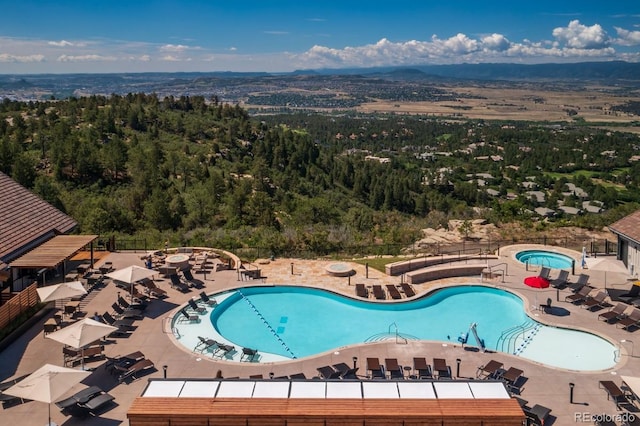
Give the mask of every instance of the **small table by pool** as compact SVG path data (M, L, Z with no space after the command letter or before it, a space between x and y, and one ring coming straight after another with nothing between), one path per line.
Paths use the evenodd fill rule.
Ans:
M353 275L355 272L351 266L345 263L332 263L325 267L326 272L333 276L340 277L345 277Z

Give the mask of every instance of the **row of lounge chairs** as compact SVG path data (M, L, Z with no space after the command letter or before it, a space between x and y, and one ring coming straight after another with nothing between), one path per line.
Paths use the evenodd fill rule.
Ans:
M489 380L499 380L503 381L508 390L512 394L520 394L523 386L527 379L523 374L524 374L523 370L513 367L506 369L501 361L491 360L489 362L478 367L476 374L477 378Z
M406 298L415 296L416 294L412 287L407 283L400 283L400 291L397 286L392 284L388 284L383 287L382 285L372 285L372 292L375 299L381 300L385 300L388 294L391 299L399 299L403 298L403 292ZM364 298L369 298L369 290L363 283L356 283L356 296Z
M451 368L444 358L433 358L433 365L428 364L425 357L413 357L413 366L401 366L396 358L385 358L383 365L378 358L370 357L366 359L367 375L368 378L381 380L388 379L405 379L405 372L408 372L408 379L453 379Z
M331 366L328 365L317 368L318 374L318 378L323 379L342 379L346 380L353 379L357 379L357 373L358 369L357 367L351 368L345 363L338 363Z
M106 406L112 404L115 398L97 386L90 386L74 394L69 397L55 403L58 408L66 415L71 415L77 417L85 417L91 414L96 414Z
M236 350L235 346L219 342L213 339L198 336L199 341L194 348L194 352L209 353L213 357L217 357L221 359L231 354Z

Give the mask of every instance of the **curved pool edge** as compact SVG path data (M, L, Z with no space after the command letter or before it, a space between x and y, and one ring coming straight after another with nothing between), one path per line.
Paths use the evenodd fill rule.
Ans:
M498 353L502 356L508 356L546 368L554 370L587 374L593 374L613 372L621 368L627 363L629 355L627 349L619 345L618 341L605 334L589 328L555 323L540 315L538 311L531 309L532 305L529 297L515 289L491 283L472 281L466 282L443 282L414 297L397 300L363 300L352 294L312 285L280 284L272 284L238 285L215 294L224 294L248 287L273 287L277 286L290 287L304 287L323 291L358 301L377 304L392 303L404 303L431 296L439 291L452 287L469 287L478 286L495 289L507 292L522 300L524 313L532 320L552 328L581 332L598 337L611 344L614 349L618 351L617 360L613 366L605 369L593 370L577 370L544 363L527 357L499 351L487 350L486 353ZM349 350L374 344L387 344L391 342L358 342L307 356L292 358L285 357L275 354L269 354L281 359L251 363L262 365L287 365L300 362L306 362L345 350ZM207 357L190 350L175 337L172 328L165 334L169 334L173 344L195 357L215 362L224 362L238 364L240 361ZM434 340L418 340L422 343L455 347L461 346L457 342ZM168 324L173 325L173 315L180 315L179 311L186 305L181 305L170 313ZM242 347L216 333L222 343L233 344L240 350ZM208 313L202 317L208 317Z

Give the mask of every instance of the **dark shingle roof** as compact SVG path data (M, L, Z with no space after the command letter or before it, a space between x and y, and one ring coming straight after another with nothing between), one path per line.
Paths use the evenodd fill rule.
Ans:
M7 256L18 251L34 241L41 239L48 234L65 234L77 226L77 222L72 218L46 202L16 182L4 173L0 172L0 198L2 204L0 208L0 261L9 262Z
M629 239L640 242L640 210L639 210L619 220L611 225L609 225L609 229L614 233L624 236Z

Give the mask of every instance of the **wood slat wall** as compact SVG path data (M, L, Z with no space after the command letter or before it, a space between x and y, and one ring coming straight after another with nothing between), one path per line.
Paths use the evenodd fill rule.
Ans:
M0 308L0 328L4 328L12 321L23 312L32 307L38 303L37 287L37 283L33 283L16 295L7 300Z
M227 426L242 425L283 426L310 424L337 426L357 425L361 426L404 425L462 425L466 426L481 425L489 421L493 426L521 426L525 416L517 401L513 399L437 399L433 400L389 399L304 399L214 398L163 398L141 397L134 400L127 414L130 426L167 425L223 425Z

